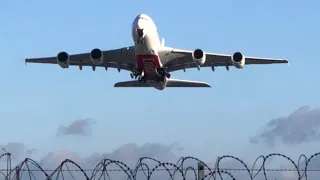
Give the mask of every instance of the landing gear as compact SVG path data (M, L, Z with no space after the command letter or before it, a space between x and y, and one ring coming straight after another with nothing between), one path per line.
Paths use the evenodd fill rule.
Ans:
M171 76L169 73L166 73L166 76L169 80Z
M146 79L143 77L138 77L138 81L141 82L142 82L146 83Z
M144 39L142 38L138 38L137 40L137 44L144 44Z
M165 78L169 78L168 79L170 78L170 74L166 72L167 71L163 68L159 68L158 70L157 68L157 74L156 81L159 82L164 82Z
M144 76L144 73L142 69L138 68L137 67L136 72L137 76L142 76L140 77Z
M143 29L136 29L136 32L139 38L142 38L144 34L144 33Z
M142 77L144 74L144 72L140 69L137 68L136 71L132 71L132 73L130 75L132 79L137 79L138 77Z
M156 82L165 82L166 77L167 78L170 79L170 74L163 68L159 68L157 69L156 70ZM134 71L132 71L132 73L130 75L132 79L138 79L139 82L146 82L146 80L144 76L145 75L143 70L138 68Z
M137 79L138 76L136 72L131 72L133 73L130 73L131 78L133 79Z
M142 29L136 29L136 33L138 37L137 40L137 44L144 44L144 37L143 39L144 35L144 30Z
M139 82L146 82L146 79L144 77L144 71L141 69L137 68L136 71L132 71L132 73L130 75L132 79L138 79Z
M162 82L164 82L165 79L164 76L161 76L157 75L156 77L156 81L157 83Z

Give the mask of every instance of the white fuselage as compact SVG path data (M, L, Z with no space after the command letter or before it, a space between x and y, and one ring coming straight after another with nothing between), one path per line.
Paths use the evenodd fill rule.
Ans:
M162 47L159 37L156 25L153 21L148 15L144 14L139 14L134 20L132 24L132 37L134 42L135 48L135 53L137 61L137 68L143 69L143 75L147 83L151 86L157 89L161 90L165 88L167 81L167 77L165 77L164 82L156 82L156 72L157 68L161 68L162 66L159 53ZM140 35L136 29L144 31Z

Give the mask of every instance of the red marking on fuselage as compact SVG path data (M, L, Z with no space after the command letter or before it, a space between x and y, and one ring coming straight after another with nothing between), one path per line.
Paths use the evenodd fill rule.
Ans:
M150 80L155 78L156 74L156 69L159 68L160 68L160 62L159 57L158 55L148 54L139 54L141 55L136 55L137 62L138 68L143 70L144 71L144 75L147 80Z

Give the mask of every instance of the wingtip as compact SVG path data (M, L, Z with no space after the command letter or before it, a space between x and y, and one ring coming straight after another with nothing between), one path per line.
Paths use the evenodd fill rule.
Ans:
M114 87L119 87L119 82L118 82L114 84Z
M283 59L284 63L288 64L289 67L290 63L289 63L288 59L284 59L284 61Z
M204 82L203 87L211 88L212 87L209 83L205 83Z

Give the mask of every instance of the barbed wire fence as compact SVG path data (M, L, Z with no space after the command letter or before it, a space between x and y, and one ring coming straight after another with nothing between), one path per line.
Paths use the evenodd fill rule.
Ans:
M193 179L197 180L212 179L274 179L308 179L311 172L316 172L320 171L320 167L313 167L314 169L310 169L308 168L313 160L320 154L320 153L315 153L308 158L307 156L302 154L299 158L297 163L288 156L278 153L269 154L265 156L261 155L253 163L251 168L240 159L234 156L228 155L218 157L215 164L211 167L206 163L195 157L181 157L176 163L164 162L158 160L150 157L143 157L138 160L134 168L131 168L126 164L120 161L109 159L103 159L93 168L82 167L78 164L70 159L64 159L57 168L45 169L38 163L34 160L27 158L19 164L13 167L11 163L11 153L5 153L0 156L0 161L6 163L6 168L0 169L1 174L0 179L7 180L41 179L45 180L62 179L70 180L77 179L96 180L100 179L125 180L155 179L182 180ZM267 160L273 157L280 157L286 160L293 165L293 169L270 169L266 168ZM240 164L244 168L220 168L222 159L231 159ZM271 172L293 172L296 176L282 176L276 175L270 178L267 174ZM111 177L112 172L116 172L117 175ZM312 177L319 178L320 174ZM261 165L257 165L260 160ZM150 160L150 164L146 162ZM157 172L162 172L159 174L155 173ZM75 168L70 168L71 165Z

